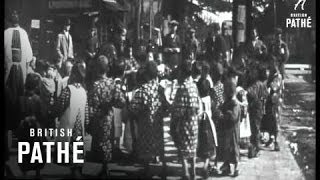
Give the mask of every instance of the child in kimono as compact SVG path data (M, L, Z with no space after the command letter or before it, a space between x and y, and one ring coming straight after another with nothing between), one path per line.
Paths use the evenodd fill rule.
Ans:
M221 128L225 129L224 130L223 135L224 138L222 142L223 153L222 154L222 159L224 163L221 167L222 175L231 175L235 177L239 175L238 164L240 156L240 148L239 144L240 140L240 128L241 110L240 106L236 97L236 85L233 81L229 80L225 84L225 90L224 88L225 97L225 101L221 108L222 114L222 124ZM231 172L230 164L234 164L233 175Z
M199 123L199 137L198 156L204 159L205 159L204 169L205 173L205 176L208 176L208 168L210 160L211 157L215 156L216 152L217 140L216 129L214 123L212 119L211 98L210 96L212 91L213 85L214 84L210 81L211 79L209 75L210 67L208 63L204 61L201 67L201 76L197 84L198 89L201 100L203 107L204 113Z
M45 127L48 128L55 128L55 124L54 119L50 117L51 111L51 109L54 103L55 99L56 88L56 84L55 79L57 70L56 69L54 65L47 63L46 64L44 70L44 72L39 73L44 75L43 76L41 79L40 90L40 97L42 101L42 106L45 114L46 120Z

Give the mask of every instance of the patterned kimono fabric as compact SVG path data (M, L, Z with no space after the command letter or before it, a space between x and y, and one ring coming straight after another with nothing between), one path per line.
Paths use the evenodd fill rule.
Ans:
M65 129L65 133L67 129L72 129L72 136L57 136L56 141L57 142L70 142L69 148L70 154L70 160L69 162L75 166L80 166L83 164L73 164L72 158L73 158L72 154L73 148L72 146L73 142L77 141L77 137L82 137L80 141L83 141L84 135L85 111L87 100L87 96L85 90L81 87L78 88L73 85L68 85L68 87L70 91L70 104L60 118L60 124L58 130L59 132L59 129ZM78 158L80 159L84 159L83 155L79 155ZM64 143L62 143L64 149Z
M171 134L174 142L178 149L180 156L184 159L194 158L196 155L196 151L198 144L198 122L199 118L198 113L200 109L200 103L197 86L190 78L185 80L178 88L172 106L172 116L170 128Z
M158 83L155 79L138 88L129 106L129 110L134 116L137 122L137 130L138 128L136 149L138 154L138 159L149 160L158 155L162 155L164 149L163 142L163 119L162 98L159 92L160 88Z
M88 127L88 131L92 136L92 153L94 154L93 161L102 162L107 162L112 159L112 155L114 132L114 114L112 106L118 103L124 103L125 101L124 95L120 92L115 87L114 81L110 78L105 77L100 79L94 83L92 93L91 91L89 97L90 117L90 121Z
M276 135L279 129L280 117L280 113L281 109L280 102L281 94L280 96L281 82L282 79L281 74L275 73L277 74L274 74L269 86L270 86L271 89L270 94L267 98L266 105L266 112L261 123L261 129L265 131L269 132L270 135Z
M212 118L216 126L217 136L217 141L218 146L217 151L216 160L221 157L222 147L221 144L222 144L223 136L221 125L222 120L219 115L221 112L220 108L221 106L224 102L224 86L222 82L220 81L216 82L213 87L212 102L213 106L212 107L213 116Z

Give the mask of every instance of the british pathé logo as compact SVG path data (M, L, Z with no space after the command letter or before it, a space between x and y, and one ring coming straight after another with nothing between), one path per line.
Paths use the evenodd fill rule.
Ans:
M306 2L306 0L298 0L298 1L295 5L294 10L297 10L298 6L301 5L301 9L304 10L304 6Z
M294 9L295 12L292 13L290 13L290 18L286 18L286 27L289 28L311 28L312 19L311 18L309 14L305 13L296 12L298 9L299 5L300 5L301 10L304 11L304 7L305 7L306 0L298 0L296 4L295 2Z

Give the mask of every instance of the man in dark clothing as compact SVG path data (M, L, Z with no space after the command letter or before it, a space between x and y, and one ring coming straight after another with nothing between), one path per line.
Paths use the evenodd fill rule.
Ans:
M267 46L260 40L256 29L253 29L252 33L251 34L251 39L246 46L246 52L249 58L256 61L263 62L265 57L266 57L267 51Z
M224 59L225 60L227 56L227 51L226 44L224 39L220 33L220 27L218 23L214 23L213 26L213 32L209 32L209 35L205 41L206 53L207 56L209 61L213 61L208 63L211 65L214 62L224 62L225 65Z
M164 59L166 64L168 64L171 69L175 69L180 63L181 49L181 40L178 34L177 33L178 24L179 24L176 20L172 20L170 23L171 32L165 37L164 44Z
M279 69L281 74L284 80L285 76L285 69L284 67L289 58L289 50L287 45L282 39L282 29L278 28L275 31L275 40L271 43L270 52L270 53L276 57L278 62L279 62Z

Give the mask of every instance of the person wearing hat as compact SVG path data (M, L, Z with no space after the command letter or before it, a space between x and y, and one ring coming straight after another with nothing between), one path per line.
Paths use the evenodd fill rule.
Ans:
M62 32L58 34L55 47L57 57L56 62L56 64L59 70L61 69L62 65L66 60L70 59L74 59L73 46L72 37L70 33L71 21L68 17L64 22L63 24L63 28Z
M18 127L20 121L19 114L15 112L19 106L19 97L23 96L26 77L30 68L30 64L33 59L33 54L30 42L27 33L24 29L19 26L19 16L17 11L12 11L9 17L10 23L10 27L4 31L4 54L5 58L4 62L5 66L5 83L6 101L8 102L8 106L6 106L6 111L8 123L8 131L13 130ZM11 144L11 142L8 143Z
M251 33L250 40L246 46L246 52L249 58L251 59L259 62L263 62L264 58L267 53L267 48L263 41L259 39L259 36L256 28L254 28Z
M222 60L226 59L227 55L227 51L226 44L224 39L220 33L220 27L218 23L214 23L212 26L212 31L209 32L208 36L205 41L206 50L206 54L208 58L209 64L211 64L214 62L225 62Z
M164 44L164 60L167 65L172 69L173 69L179 65L180 61L181 43L179 35L177 33L177 29L179 24L176 20L172 20L169 24L171 29L170 33L165 37Z
M290 53L287 45L282 39L282 29L280 28L276 28L275 31L274 41L271 43L270 52L271 54L275 56L279 64L279 69L283 79L285 78L285 67L284 67L289 58ZM284 87L284 83L282 79L282 90Z
M196 32L194 28L190 28L188 32L189 32L185 42L184 45L185 46L184 49L183 57L184 59L187 58L194 60L196 60L196 55L199 53L200 49L200 44L195 34Z

